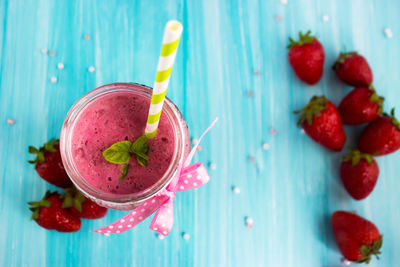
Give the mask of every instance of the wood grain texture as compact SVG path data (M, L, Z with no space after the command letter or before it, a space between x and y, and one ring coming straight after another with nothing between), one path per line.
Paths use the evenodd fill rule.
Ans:
M342 153L332 153L316 145L296 127L296 117L291 111L302 107L313 94L325 94L337 104L350 88L338 82L330 67L342 48L361 51L372 65L375 86L386 98L385 109L395 106L399 109L400 59L400 2L395 0L289 0L287 5L282 5L279 0L130 1L0 0L0 266L277 266L340 266L340 256L334 243L329 221L330 214L337 209L354 210L375 222L384 235L383 254L378 264L375 260L369 266L394 266L400 263L399 194L400 153L377 159L382 171L377 186L369 198L360 202L353 201L342 188L337 173ZM28 163L27 145L39 145L50 138L58 136L67 111L83 94L98 86L113 82L135 82L152 85L155 73L164 24L172 18L183 22L184 30L167 95L178 105L187 121L192 137L198 137L216 116L220 117L219 123L206 138L195 159L216 164L217 170L209 170L213 180L207 185L194 191L179 193L175 201L175 224L170 236L160 241L149 228L150 218L126 234L106 237L88 231L119 219L125 212L111 211L104 219L84 222L80 233L66 234L43 230L30 220L26 202L40 198L49 186L39 178ZM325 75L318 85L309 87L296 80L287 62L287 37L309 29L316 33L326 49ZM346 128L349 144L353 144L362 128ZM254 219L254 229L247 229L244 224L245 215ZM389 26L394 34L392 39L385 38L382 30ZM54 57L41 54L42 47L56 52ZM232 184L240 187L241 193L236 195L231 192ZM270 150L264 151L261 145L264 141L270 145ZM183 240L182 232L190 233L190 240ZM56 67L60 61L66 66L62 71ZM59 78L56 84L50 82L51 76ZM16 120L14 125L6 124L9 118ZM87 72L90 66L95 66L95 73ZM329 22L323 22L322 15L329 16ZM84 40L84 34L90 34L91 40ZM276 135L269 134L271 129L276 129ZM247 97L248 90L254 95ZM254 156L255 162L247 160Z

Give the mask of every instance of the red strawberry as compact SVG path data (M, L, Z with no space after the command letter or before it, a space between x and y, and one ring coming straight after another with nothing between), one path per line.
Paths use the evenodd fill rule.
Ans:
M354 89L343 99L338 108L343 124L355 125L373 121L382 114L382 106L384 98L377 95L373 87L371 85L370 88L364 87L357 87Z
M298 121L298 125L301 125L307 134L316 142L332 150L337 151L341 151L346 141L346 137L339 114L335 106L327 99L323 96L318 97L314 96L310 101L303 109L302 111L296 111L296 113L301 113Z
M29 145L29 153L36 154L35 160L29 162L29 163L35 164L35 168L39 175L41 177L48 182L56 186L63 188L71 187L72 183L66 172L62 163L61 156L59 150L59 140L52 139L39 149Z
M342 211L336 211L332 216L331 221L336 241L340 251L345 258L351 261L354 261L358 263L369 263L371 259L371 255L374 255L378 258L382 244L382 238L376 226L371 222L353 213Z
M372 154L378 156L389 154L396 151L400 148L400 124L398 120L394 117L394 109L392 109L391 116L387 114L381 116L369 124L362 133L360 138L358 142L358 147L362 152Z
M372 71L368 63L364 57L360 55L356 52L350 52L348 53L340 53L339 57L333 66L333 70L335 70L338 77L345 83L352 86L369 86L373 81L373 76Z
M55 192L53 193L47 191L45 195L41 201L37 202L30 202L27 204L31 205L30 209L33 213L31 218L36 221L39 225L47 229L51 230L55 230L61 232L75 232L79 230L81 226L81 222L79 218L74 216L67 210L62 208L62 201L59 194Z
M288 45L289 53L289 62L298 78L304 82L311 85L315 84L321 79L323 72L323 67L325 56L324 49L321 43L317 40L315 36L310 36L310 30L305 34L299 33L299 40L295 41L291 38L289 38L290 44Z
M98 205L94 202L84 197L79 191L73 187L71 188L65 189L65 193L66 194L62 195L63 201L62 207L67 209L74 215L81 218L90 219L97 219L101 218L105 216L107 212L107 208L102 207Z
M366 198L370 194L374 188L376 184L379 174L379 169L378 165L371 155L362 153L358 150L354 150L345 156L344 157L340 169L340 176L346 190L354 199L359 200Z

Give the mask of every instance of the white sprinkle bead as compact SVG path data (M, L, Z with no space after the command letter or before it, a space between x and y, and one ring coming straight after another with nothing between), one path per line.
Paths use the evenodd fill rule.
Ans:
M88 69L89 72L92 73L95 71L95 67L94 66L90 66Z
M270 132L271 135L276 135L276 133L277 133L275 129L271 129Z
M49 51L45 48L42 48L41 51L42 54L45 54Z
M255 69L254 71L253 69L253 74L256 75L260 74L259 73L259 70Z
M57 77L53 76L50 78L51 83L57 83L58 80Z
M92 37L88 34L85 34L84 37L85 40L90 40L91 38Z
M323 14L322 19L324 22L328 22L329 20L329 16L328 15L324 15Z
M241 191L239 187L235 186L233 186L232 189L233 193L236 194L240 194Z
M255 158L253 156L249 156L248 159L248 161L252 163L255 162Z
M8 120L7 118L7 123L10 125L12 125L16 122L12 119L10 117Z
M346 266L350 266L351 264L352 263L348 260L342 257L341 260L342 264Z
M49 56L54 57L56 53L54 52L56 51L49 51Z
M253 223L254 223L252 218L250 217L245 217L245 221L246 227L250 229L251 228L253 227Z
M388 38L392 38L393 36L393 34L390 28L385 28L384 31L385 36Z
M305 134L305 131L302 127L301 132L303 134Z
M252 97L253 96L253 92L249 90L246 92L247 97Z
M263 150L269 150L270 149L270 145L268 143L264 143L262 146Z
M281 4L283 5L287 5L288 1L286 0L281 0Z
M209 163L209 167L211 170L215 170L216 168L216 164L212 162Z
M111 235L108 233L104 233L104 236L109 237Z
M190 239L190 235L187 233L182 233L182 236L184 240L189 240Z
M279 22L279 20L280 22L282 18L278 15L275 17L275 20Z
M161 234L157 234L157 238L160 240L163 240L165 237Z
M60 63L57 64L57 68L61 70L64 69L64 64L60 62Z

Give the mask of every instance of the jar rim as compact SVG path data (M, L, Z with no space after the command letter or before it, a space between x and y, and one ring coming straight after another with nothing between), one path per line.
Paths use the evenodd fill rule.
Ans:
M185 144L188 140L188 129L182 115L177 107L170 99L166 97L163 107L163 111L171 122L175 136L175 145L174 154L168 168L160 179L153 185L139 192L128 194L114 194L101 191L88 183L85 180L78 172L72 153L72 147L71 142L75 126L80 114L84 111L87 106L97 99L107 94L118 92L134 92L151 98L152 88L147 86L136 83L113 83L101 86L89 92L79 99L70 109L64 121L61 132L60 139L60 151L64 167L68 175L76 187L87 197L104 206L117 209L128 209L150 198L163 190L173 179L177 174L183 162L186 151Z

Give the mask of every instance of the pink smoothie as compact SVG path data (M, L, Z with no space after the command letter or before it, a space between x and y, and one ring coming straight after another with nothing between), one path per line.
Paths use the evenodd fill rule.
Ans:
M127 194L139 192L152 186L161 178L168 168L174 155L175 141L172 123L164 112L162 113L157 135L154 139L149 140L148 167L143 167L138 164L135 157L131 157L129 170L127 175L123 180L119 181L121 166L107 162L102 155L102 151L118 141L128 140L132 142L144 134L150 98L131 92L119 92L117 93L110 93L97 99L86 107L79 116L73 131L72 142L72 152L75 164L81 176L92 186L103 192L117 194Z

